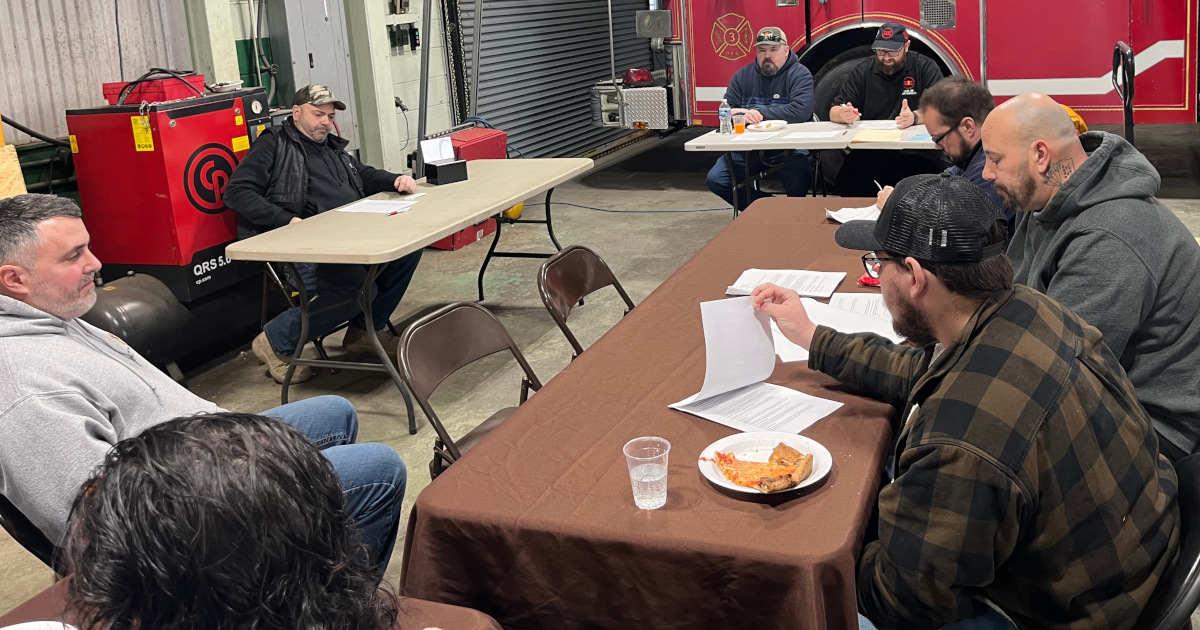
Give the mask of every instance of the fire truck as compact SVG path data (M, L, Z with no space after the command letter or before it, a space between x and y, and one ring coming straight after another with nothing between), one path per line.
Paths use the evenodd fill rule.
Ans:
M662 8L671 10L673 65L680 75L676 114L693 125L716 126L718 107L731 76L741 67L754 61L754 37L760 28L773 25L783 29L799 59L814 74L816 111L824 119L841 82L855 64L870 54L875 31L886 20L907 25L913 48L937 62L946 74L959 74L986 84L998 102L1025 92L1043 92L1077 111L1089 123L1122 123L1123 107L1113 82L1114 45L1125 41L1135 52L1134 122L1139 123L1196 123L1197 3L1189 0L1060 0L1037 2L1017 0L726 0L699 2L667 0Z

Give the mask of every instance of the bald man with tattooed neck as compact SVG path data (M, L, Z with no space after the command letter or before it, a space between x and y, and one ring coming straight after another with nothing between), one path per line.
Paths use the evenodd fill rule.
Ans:
M1200 440L1200 269L1200 247L1185 225L1156 198L1161 179L1149 161L1122 137L1100 131L1078 135L1066 111L1047 95L1025 94L1003 103L988 116L982 130L986 164L982 176L991 182L1005 204L1017 212L1016 227L1008 252L1014 268L1015 281L1047 294L1099 329L1128 375L1161 437L1160 450L1173 461L1195 451Z

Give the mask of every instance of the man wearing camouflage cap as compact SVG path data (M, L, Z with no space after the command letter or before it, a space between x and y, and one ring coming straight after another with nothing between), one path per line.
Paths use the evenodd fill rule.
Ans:
M776 27L765 27L758 32L756 39L756 59L735 73L724 96L734 114L745 114L747 125L767 120L783 120L789 123L807 122L812 120L814 104L814 83L810 71L801 64L791 49L782 30ZM750 176L778 166L777 176L789 197L805 196L811 184L811 165L806 151L769 151L744 154L734 152L720 158L707 175L706 186L729 204L733 201L732 182L741 179L746 171L745 160L749 160ZM744 188L738 191L739 208L744 209L762 193Z
M900 181L875 222L848 222L837 229L836 242L852 250L871 250L862 258L868 273L878 279L895 327L914 347L898 345L874 334L845 334L812 323L795 292L768 284L755 289L755 307L771 316L789 339L810 350L809 365L872 397L893 404L899 412L889 483L878 494L878 530L869 534L856 568L860 627L1025 628L1130 628L1176 555L1180 537L1176 471L1159 452L1157 436L1131 384L1097 329L1043 294L1013 283L1013 268L1004 252L1006 218L982 190L963 177L925 174Z
M325 85L308 85L295 92L291 115L280 128L266 130L238 165L224 193L224 201L239 217L239 237L244 238L293 223L379 192L390 191L415 192L415 181L407 175L399 175L363 164L344 150L348 142L337 133L336 112L347 108ZM303 284L316 294L310 305L309 339L326 334L349 320L343 345L349 352L373 353L365 328L365 321L353 299L362 286L368 267L360 265L297 264ZM393 354L399 341L385 327L407 288L421 256L420 250L387 264L376 279L372 313L381 344ZM289 359L300 342L300 310L294 307L271 320L251 346L254 353L277 382L283 382ZM301 382L315 375L311 367L297 367L291 382ZM348 300L347 304L325 310L324 305Z

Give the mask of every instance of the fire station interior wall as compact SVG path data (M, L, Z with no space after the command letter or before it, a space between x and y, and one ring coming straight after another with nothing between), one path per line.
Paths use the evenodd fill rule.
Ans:
M390 47L388 55L390 62L390 84L395 97L399 97L408 111L394 108L395 137L382 139L383 144L393 143L385 153L389 155L400 155L402 160L417 149L417 134L420 99L420 69L421 47L413 50L410 46ZM426 133L431 134L448 129L454 125L449 96L449 81L444 40L443 17L439 8L440 2L431 2L431 33L420 33L420 46L430 46L430 61ZM393 20L411 20L419 28L424 17L420 14L424 1L414 0L409 4L413 13L396 15ZM408 170L406 160L401 164L395 164L392 171Z
M566 157L584 155L631 132L592 126L589 88L611 76L607 3L594 0L488 0L483 11L478 115L509 134L509 146L519 149L526 157ZM649 8L647 0L611 0L618 80L628 67L651 68L649 40L635 36L635 11ZM471 60L475 0L462 0L463 37L467 60Z
M121 46L118 52L116 15L113 0L4 0L0 7L0 113L52 137L66 137L67 131L64 112L69 109L103 105L102 83L120 81L122 60L125 80L132 80L151 67L190 69L192 65L186 20L181 2L164 0L119 0ZM15 144L31 142L32 138L6 127L6 141Z

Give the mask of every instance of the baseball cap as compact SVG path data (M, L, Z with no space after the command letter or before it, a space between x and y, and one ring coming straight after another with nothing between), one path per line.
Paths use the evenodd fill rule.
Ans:
M840 226L834 235L837 244L848 249L891 253L929 262L946 263L972 263L990 259L1005 252L1005 240L985 246L985 241L995 223L1007 224L1003 213L980 188L965 178L944 173L936 175L918 175L901 180L890 195L877 221L850 221Z
M900 23L892 22L886 22L881 25L876 34L872 49L881 49L891 51L899 51L909 39L906 27Z
M345 110L346 106L342 101L335 99L330 89L326 85L313 84L300 88L296 93L293 99L292 105L295 106L306 104L317 106L332 103L336 110Z
M779 27L763 27L758 33L755 42L755 46L762 46L779 45L786 46L788 45L786 37L784 33Z

